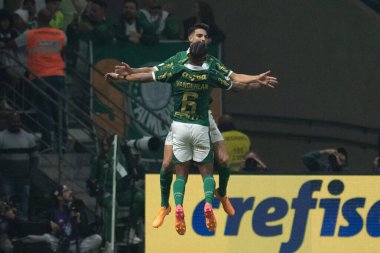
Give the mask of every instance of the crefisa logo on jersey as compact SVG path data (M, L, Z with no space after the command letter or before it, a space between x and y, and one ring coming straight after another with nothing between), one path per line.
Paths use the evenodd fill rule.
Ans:
M225 228L221 227L217 229L224 229L224 236L238 236L240 226L251 226L254 234L263 237L271 237L280 236L284 234L289 234L289 240L282 242L279 246L279 252L295 252L302 247L305 236L310 230L306 230L307 226L312 226L308 222L313 216L312 209L323 209L322 224L315 224L313 221L312 227L316 226L320 226L320 237L337 237L344 238L356 236L360 233L365 233L372 238L376 238L380 237L380 197L374 202L369 203L365 197L355 197L347 199L339 196L345 191L345 184L340 180L330 180L326 182L323 180L310 180L303 183L299 189L298 196L293 198L291 203L280 197L269 197L255 204L255 197L241 198L229 198L236 211L235 216L228 216ZM200 201L195 208L192 219L192 225L196 234L203 236L214 236L215 232L209 232L206 227L203 216L203 210L204 202ZM326 186L330 197L326 198L313 197L313 194L317 195L322 188ZM291 228L278 222L288 215L293 215ZM249 211L253 211L252 215L251 224L242 224L241 222L243 215L248 215ZM215 199L213 203L213 208L217 209L222 207L219 200ZM340 223L338 217L342 217L345 221ZM369 211L363 212L363 208ZM276 225L270 224L275 221ZM289 212L289 208L294 210Z
M151 82L142 84L135 83L129 84L129 92L134 99L129 99L129 106L132 116L141 124L134 123L136 127L142 134L151 135L147 130L148 129L153 132L158 136L165 137L169 130L169 126L162 122L162 119L170 124L171 120L170 115L173 109L173 100L171 96L172 90L170 83L156 82ZM144 66L154 66L158 63L150 62L143 65ZM150 110L153 114L149 112Z

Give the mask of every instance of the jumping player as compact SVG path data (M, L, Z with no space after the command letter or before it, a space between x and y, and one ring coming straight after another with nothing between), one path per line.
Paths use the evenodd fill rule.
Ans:
M235 215L235 210L231 204L227 195L227 186L230 174L228 166L228 156L223 137L218 129L210 111L209 110L210 130L211 138L215 155L217 159L217 168L219 175L219 188L215 190L215 195L222 203L224 211L231 216ZM235 73L213 56L207 55L205 60L203 66L221 73L225 76L230 77L235 84L232 89L243 89L248 90L265 86L273 88L277 83L277 78L268 76L270 72L268 71L259 75L248 75ZM172 153L171 132L169 132L165 142L164 155L162 167L160 173L161 197L161 206L153 222L153 227L157 228L162 225L166 215L170 213L171 209L169 204L170 188L173 179ZM115 73L119 74L121 78L133 73L150 73L157 70L162 70L170 68L177 64L182 65L189 63L188 50L180 52L166 60L162 63L154 67L130 68L128 64L124 63L115 67ZM202 23L198 23L189 29L188 34L188 40L191 45L196 42L206 42L208 38L208 26Z
M204 61L207 53L207 46L205 42L197 42L190 45L189 56L189 64L181 65L175 65L171 68L151 73L139 73L126 76L125 79L129 81L143 82L158 81L172 83L173 91L173 97L175 102L174 109L172 116L173 122L171 126L172 131L173 161L175 165L176 175L176 179L173 186L174 196L176 207L176 231L182 236L186 230L186 226L184 218L183 201L186 183L188 175L191 159L199 164L199 169L203 179L205 199L204 213L207 227L209 231L215 231L216 227L216 220L212 210L212 204L215 188L215 182L213 176L213 152L211 149L211 141L210 137L208 105L211 97L211 90L214 88L231 89L232 85L230 79L219 72L202 67ZM114 73L108 73L105 77L119 77L119 75Z

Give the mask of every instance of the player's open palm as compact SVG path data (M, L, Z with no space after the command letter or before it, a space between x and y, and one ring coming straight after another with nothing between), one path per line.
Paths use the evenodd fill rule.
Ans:
M258 80L261 85L267 86L271 88L275 88L275 85L279 84L276 77L269 76L270 70L269 71L262 73L258 75Z
M116 65L115 68L115 73L125 76L132 74L133 74L133 70L132 69L127 63L123 62L122 61L121 65Z

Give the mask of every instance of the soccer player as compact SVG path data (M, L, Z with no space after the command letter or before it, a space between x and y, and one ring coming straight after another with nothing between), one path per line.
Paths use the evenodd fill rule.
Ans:
M227 186L230 174L228 166L228 156L226 146L223 137L218 129L210 111L209 110L210 130L211 138L215 155L217 159L217 168L219 175L219 188L215 190L215 195L221 202L224 210L228 215L233 216L235 211L229 200L227 193ZM211 55L207 55L202 67L207 67L212 70L216 70L226 76L230 77L234 84L233 89L239 90L244 89L248 90L265 86L273 88L277 83L277 78L268 75L270 71L257 75L246 75L233 72L217 59ZM171 212L171 208L169 204L170 188L172 181L172 153L171 132L169 132L165 142L164 155L162 167L160 173L161 197L161 206L153 222L153 227L157 228L162 225L165 217ZM124 63L115 67L115 73L120 74L119 78L134 73L150 73L154 71L170 68L177 64L183 65L189 63L188 50L180 52L166 60L162 63L154 67L130 68L128 64ZM202 23L198 23L189 29L188 34L188 40L191 45L196 42L206 42L208 38L208 26Z
M211 92L213 88L231 89L232 83L228 77L222 75L221 73L202 66L207 53L207 46L205 42L197 42L190 45L189 56L189 64L181 65L175 65L169 69L159 70L152 73L140 73L128 75L124 78L129 81L145 82L156 81L167 82L172 83L174 103L174 110L172 114L173 122L171 126L172 131L173 161L175 165L176 175L176 179L173 186L174 196L176 207L176 231L182 236L186 230L186 226L184 218L183 201L186 183L189 171L190 163L192 160L199 163L199 169L203 179L205 199L204 213L207 227L209 231L215 231L216 227L216 220L212 210L212 204L214 196L215 186L215 182L213 176L213 152L211 148L211 139L210 137L208 105L211 97ZM105 77L119 78L121 76L113 72L105 75Z

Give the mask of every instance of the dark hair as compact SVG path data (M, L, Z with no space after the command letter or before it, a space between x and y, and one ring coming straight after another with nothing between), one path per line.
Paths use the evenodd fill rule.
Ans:
M198 59L199 59L206 56L207 54L207 44L204 42L195 42L190 45L190 54L193 58Z
M235 125L234 124L233 120L231 116L227 114L225 114L220 117L218 121L218 127L221 132L227 131L231 131L236 129Z
M124 0L124 4L129 3L130 2L135 4L137 10L138 8L139 10L139 6L137 1L135 0Z
M41 9L38 13L37 18L38 16L38 23L42 25L44 25L49 24L52 17L52 14L48 9L44 8L45 9Z
M195 24L189 28L187 32L188 36L193 33L196 29L202 29L206 31L208 34L209 32L209 26L207 24L203 23L197 23Z
M343 154L346 158L347 160L348 156L348 153L346 149L342 147L338 147L340 148L337 148L337 152Z
M107 4L106 1L102 0L90 0L90 2L93 2L91 3L96 4L100 6L105 9L107 8Z

